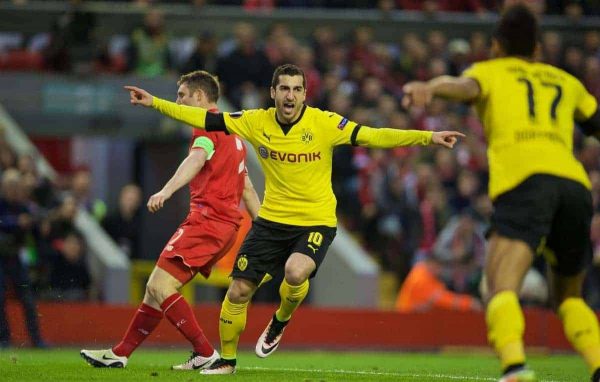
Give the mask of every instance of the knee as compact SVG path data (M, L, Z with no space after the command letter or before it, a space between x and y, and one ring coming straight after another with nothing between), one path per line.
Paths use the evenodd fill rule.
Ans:
M256 288L238 281L234 280L231 284L227 292L227 297L229 301L235 304L242 304L248 302L252 296Z
M146 286L146 294L149 296L159 304L162 304L165 300L170 294L163 285L151 279L148 282Z
M285 272L285 279L288 284L296 286L301 284L305 282L308 278L310 274L307 270L290 267L286 267Z

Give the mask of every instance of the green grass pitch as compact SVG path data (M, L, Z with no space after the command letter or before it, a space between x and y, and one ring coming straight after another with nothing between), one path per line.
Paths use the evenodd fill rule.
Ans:
M355 352L304 351L279 351L267 359L259 359L253 353L243 352L238 355L238 367L236 375L220 376L204 376L194 372L176 372L169 369L171 365L185 361L189 355L186 351L177 349L141 349L133 355L126 369L96 369L87 365L79 355L79 349L54 349L48 350L8 349L0 351L0 381L8 382L45 381L132 381L157 382L170 381L191 382L207 380L213 382L228 381L232 382L241 381L263 382L272 381L328 382L333 381L413 381L425 382L458 381L497 381L498 367L496 359L489 354L443 352L439 353ZM583 362L575 355L554 355L550 356L533 356L529 358L529 365L536 370L541 381L552 382L584 382L590 380Z

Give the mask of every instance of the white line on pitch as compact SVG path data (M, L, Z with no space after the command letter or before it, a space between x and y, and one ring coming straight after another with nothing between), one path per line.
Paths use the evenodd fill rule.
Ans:
M278 368L256 367L240 367L239 370L256 370L273 371L296 372L304 372L342 374L367 375L378 376L387 376L413 378L433 378L468 381L497 381L498 378L470 376L464 376L437 374L416 374L402 373L386 372L364 371L357 371L337 369L311 369L289 368ZM541 380L541 382L559 382L561 381L547 380Z

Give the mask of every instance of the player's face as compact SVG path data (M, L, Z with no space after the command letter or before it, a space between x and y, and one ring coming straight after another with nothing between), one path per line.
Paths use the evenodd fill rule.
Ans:
M196 106L194 98L190 91L190 90L186 84L184 83L179 86L177 93L177 98L176 103L180 105L192 106Z
M279 75L279 82L275 88L271 88L271 98L275 101L275 105L278 119L282 122L289 123L295 120L299 115L304 104L306 96L306 90L303 85L303 77L300 75L291 76L287 75Z
M208 104L207 99L202 91L198 90L192 93L188 86L184 83L179 86L177 94L177 98L176 103L181 105L197 107L208 108Z

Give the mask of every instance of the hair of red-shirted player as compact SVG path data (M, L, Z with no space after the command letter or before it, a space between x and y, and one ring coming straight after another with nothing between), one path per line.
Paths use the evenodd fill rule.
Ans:
M301 68L295 65L291 64L284 64L276 68L273 74L271 86L274 90L279 83L279 77L283 75L294 76L298 76L296 75L302 76L303 82L303 87L306 88L306 80L304 72Z
M537 43L539 39L539 28L537 18L528 7L522 4L517 4L508 8L502 15L495 29L493 36L498 42L505 53L509 56L516 56L533 57Z
M206 71L201 70L197 70L181 76L177 84L178 86L185 84L189 89L192 94L199 90L203 90L207 97L209 102L217 102L219 97L219 87L218 78Z

